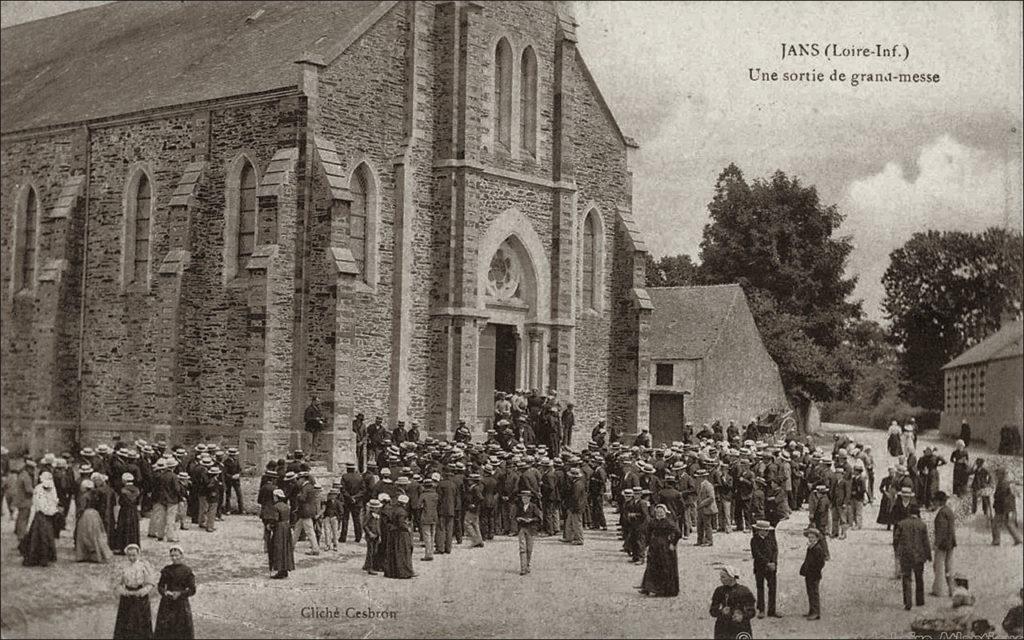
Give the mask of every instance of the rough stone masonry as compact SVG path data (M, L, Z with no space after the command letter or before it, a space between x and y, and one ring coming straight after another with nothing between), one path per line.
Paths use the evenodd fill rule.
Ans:
M302 413L312 395L318 395L328 422L320 453L330 467L355 457L350 425L355 413L416 422L429 435L447 437L461 418L479 434L487 427L497 368L515 369L515 388L556 389L560 401L574 401L580 429L605 418L628 434L647 424L650 303L644 288L644 245L633 220L628 153L637 146L620 131L578 51L571 3L443 2L267 3L115 3L5 30L2 153L2 429L7 447L62 451L103 441L165 438L186 445L206 438L238 447L247 465L257 465L303 445ZM177 68L177 57L113 56L103 48L135 45L205 61ZM42 55L33 43L45 34L62 33L56 50ZM120 36L101 40L117 24ZM117 81L119 91L98 90Z

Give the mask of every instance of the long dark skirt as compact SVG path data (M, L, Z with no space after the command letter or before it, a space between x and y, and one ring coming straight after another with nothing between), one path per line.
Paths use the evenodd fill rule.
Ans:
M110 546L115 553L123 553L125 547L130 544L140 544L140 518L137 506L134 503L123 506L119 512L116 526L113 534L109 536Z
M412 578L414 573L412 566L412 556L413 546L411 533L407 531L399 531L390 533L384 571L385 577L403 579Z
M33 518L29 531L22 539L19 544L19 550L23 558L23 566L46 566L57 559L54 531L53 516L48 516L37 512Z
M152 620L149 597L121 596L118 609L113 638L117 640L147 640L153 637Z
M646 567L641 585L642 590L656 596L677 596L679 592L679 584L678 561L676 550L671 548L671 538L665 535L655 535L651 539L648 551Z
M294 556L294 545L291 530L287 521L276 523L274 528L269 555L269 559L270 569L277 572L287 572L295 569Z
M969 475L969 470L967 465L958 463L953 465L953 493L957 496L962 496L966 494Z
M163 596L159 605L153 637L157 639L177 639L192 640L194 636L194 628L190 605L188 598L180 598L176 600Z
M384 526L382 526L381 536L377 542L372 561L372 567L374 571L386 571L386 561L389 544L390 534L384 530Z
M888 495L883 493L881 499L876 520L876 524L888 525L892 524L889 512L890 511L891 501Z

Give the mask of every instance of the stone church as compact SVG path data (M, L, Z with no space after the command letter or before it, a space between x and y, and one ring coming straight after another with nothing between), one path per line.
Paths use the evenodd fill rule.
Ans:
M321 452L332 466L355 456L351 422L356 413L419 423L424 434L446 438L463 419L481 436L492 415L494 391L534 387L575 403L579 427L588 431L601 418L631 434L648 423L650 300L644 288L644 246L633 216L629 156L636 146L617 125L578 50L572 3L441 1L431 2L116 2L2 30L2 204L2 427L5 446L36 451L139 438L189 444L203 438L238 447L247 464L256 464L303 444L302 415L312 396L318 396L328 422Z

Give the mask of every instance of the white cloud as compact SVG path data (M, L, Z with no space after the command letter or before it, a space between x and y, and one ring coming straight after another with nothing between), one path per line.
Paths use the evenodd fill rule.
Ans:
M1021 227L1021 163L1019 153L1002 155L962 144L948 135L943 135L921 149L916 162L917 175L911 178L900 163L890 160L879 173L851 181L840 208L848 215L841 231L853 235L855 247L850 263L851 271L861 276L856 294L865 300L865 309L870 316L879 317L878 307L884 294L880 280L888 265L890 252L906 242L913 233L929 229L979 231L991 226Z

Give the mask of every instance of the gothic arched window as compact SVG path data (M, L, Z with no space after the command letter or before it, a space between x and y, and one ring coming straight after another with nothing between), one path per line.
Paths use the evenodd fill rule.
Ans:
M595 278L596 274L595 253L595 243L596 239L594 225L594 215L590 214L586 217L583 229L582 252L582 279L583 309L595 309Z
M236 257L239 269L244 269L253 253L257 242L257 185L255 171L251 163L246 160L239 176L238 225Z
M494 103L495 136L497 144L507 150L511 148L513 59L511 46L506 39L502 38L497 44L495 52Z
M134 282L147 282L149 275L150 251L150 239L152 200L151 186L146 174L141 174L135 196L134 235Z
M35 284L39 215L39 201L35 188L30 186L22 201L22 205L17 213L14 255L14 268L12 271L14 292L31 290Z
M520 92L521 96L520 105L520 144L523 149L532 155L536 155L537 97L537 59L532 47L528 46L523 52L520 69L521 77Z

